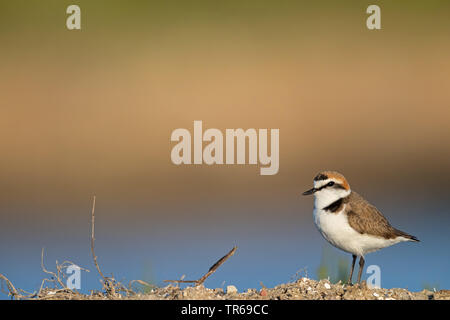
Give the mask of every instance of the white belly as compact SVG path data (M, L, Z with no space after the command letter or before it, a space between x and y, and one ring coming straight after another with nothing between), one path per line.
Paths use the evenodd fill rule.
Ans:
M361 234L350 227L347 217L344 213L336 213L328 212L318 209L314 209L314 220L317 227L320 232L325 239L334 246L342 250L358 256L363 256L367 253L369 253L394 244L404 240L400 237L394 239L386 239L379 237L365 234Z

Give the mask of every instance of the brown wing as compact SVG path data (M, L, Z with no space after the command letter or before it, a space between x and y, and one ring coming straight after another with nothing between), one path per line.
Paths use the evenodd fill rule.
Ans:
M392 227L384 216L379 212L377 208L368 202L358 194L353 191L349 197L349 201L347 209L348 221L351 227L362 234L368 234L383 237L387 239L391 239L401 235L399 230Z

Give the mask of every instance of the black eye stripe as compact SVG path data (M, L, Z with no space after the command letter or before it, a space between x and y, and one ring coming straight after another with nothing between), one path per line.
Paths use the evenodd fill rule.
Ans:
M316 192L328 187L332 187L338 189L344 189L346 188L342 185L337 183L332 184L334 185L329 185L328 183L324 185L319 188L316 189ZM333 182L332 180L331 182Z

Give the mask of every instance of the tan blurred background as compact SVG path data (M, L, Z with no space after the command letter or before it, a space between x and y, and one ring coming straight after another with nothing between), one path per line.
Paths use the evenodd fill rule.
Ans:
M188 2L113 1L2 1L0 17L0 183L1 223L6 234L39 239L41 230L47 236L65 224L87 229L91 197L95 193L107 227L134 234L139 226L151 233L153 229L184 226L214 228L225 220L230 229L236 221L265 225L294 218L311 230L311 199L299 198L300 193L310 187L314 174L323 169L335 169L346 175L352 187L382 206L422 205L446 203L450 187L450 56L450 7L447 1L420 1L376 2L382 7L382 31L370 31L365 27L366 9L370 2L352 1L336 2L266 1ZM258 166L174 166L170 160L170 133L177 128L186 128L193 132L193 120L202 120L204 128L280 128L280 170L276 176L260 176ZM65 27L65 8L72 3L80 5L82 12L82 31L68 31ZM420 222L430 212L416 213Z

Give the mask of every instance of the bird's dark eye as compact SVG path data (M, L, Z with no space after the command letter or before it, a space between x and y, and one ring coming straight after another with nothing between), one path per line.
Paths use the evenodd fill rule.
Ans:
M336 183L332 181L331 181L326 185L330 187L334 185Z

